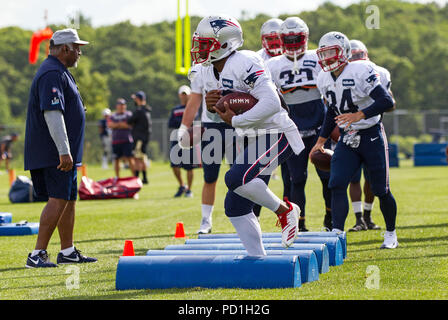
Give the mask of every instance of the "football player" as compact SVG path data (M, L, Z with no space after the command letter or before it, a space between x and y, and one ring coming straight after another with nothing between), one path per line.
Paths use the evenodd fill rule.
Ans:
M242 29L237 19L224 15L205 17L200 21L194 34L191 52L194 63L199 65L191 82L201 82L206 92L206 108L213 119L220 118L226 123L233 126L238 136L244 137L244 149L241 151L225 176L225 181L228 188L224 205L225 211L249 255L265 255L261 234L261 228L258 220L252 211L254 203L267 208L276 213L282 228L282 243L286 248L293 243L298 231L298 220L300 209L296 204L281 200L269 189L266 182L277 165L285 161L293 153L299 154L304 148L297 128L282 105L274 85L259 54L252 51L237 51L243 45ZM225 112L216 109L215 104L226 91L236 91L248 93L255 97L258 101L251 109L239 115L235 114L225 102Z
M261 37L262 47L263 48L256 52L261 56L264 61L268 60L271 58L282 54L281 42L279 33L280 27L283 22L281 19L276 18L272 18L264 22L260 30Z
M263 48L256 52L260 55L265 62L271 58L282 54L282 50L281 45L279 32L281 24L283 23L283 20L276 18L271 18L264 23L261 27L260 31L262 47ZM288 173L286 162L281 164L281 171L284 188L284 192L283 197L289 197L290 183L289 171ZM254 214L259 218L261 207L256 204L253 209ZM275 170L272 175L273 179L276 175Z
M374 200L374 196L371 190L366 174L364 174L364 184L363 188L364 194L364 204L361 200L362 193L360 181L362 168L360 167L352 179L349 186L349 193L356 219L356 224L348 231L377 230L381 229L381 227L375 224L372 220L371 215L371 211L373 207ZM370 61L379 75L381 84L388 91L393 99L393 95L391 89L391 78L388 70L371 62L368 56L368 51L365 45L359 40L350 40L351 52L351 57L348 61L354 61L361 60ZM395 100L394 102L394 107L386 112L389 112L395 109Z
M323 126L316 144L311 152L319 150L323 152L324 145L336 125L340 128L341 135L336 146L331 162L331 167L329 187L332 193L332 217L333 231L342 231L349 211L347 188L351 179L362 163L365 166L373 193L380 199L380 207L386 223L386 230L381 248L393 249L398 246L397 234L395 229L397 208L395 200L390 190L389 181L388 146L381 118L382 113L393 107L393 99L380 83L379 75L370 62L361 60L349 62L351 55L351 48L348 38L340 32L329 32L320 39L317 51L319 62L323 70L318 76L317 85L321 93L326 99L328 108Z
M201 214L202 218L197 234L206 234L212 232L212 220L214 207L216 187L222 160L224 156L230 165L234 162L237 152L237 142L234 134L226 134L226 130L234 131L233 127L230 126L219 119L210 119L211 113L203 106L201 116L201 122L205 130L203 136L208 136L210 139L201 139L201 154L214 142L219 141L220 151L216 150L219 160L213 161L203 161L207 159L202 159L203 176L204 182L202 190ZM201 65L194 65L190 70L188 76L191 82L191 94L184 111L181 125L177 132L177 138L181 147L190 148L189 145L182 145L182 139L188 128L192 126L195 117L201 105L206 106L205 98L207 91L218 87L210 82L206 87L200 77L195 76L201 70Z
M281 24L280 33L283 55L269 59L266 63L274 82L281 92L290 110L290 115L297 126L305 146L305 151L297 155L293 155L286 161L291 179L291 188L288 197L291 201L298 204L301 210L301 214L299 222L299 231L307 231L305 224L305 205L306 201L305 186L307 179L307 173L309 152L316 143L325 115L326 109L316 84L318 75L321 70L316 51L307 49L308 44L309 28L303 20L297 17L289 17ZM324 221L324 226L331 230L331 193L328 187L329 173L316 169L322 185L326 209L326 213Z

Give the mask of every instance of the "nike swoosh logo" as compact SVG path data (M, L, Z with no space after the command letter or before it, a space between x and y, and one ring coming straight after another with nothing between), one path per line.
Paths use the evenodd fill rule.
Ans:
M65 257L64 255L64 259L66 259L70 261L76 262L80 261L79 256L75 257L77 258L73 258Z
M30 261L37 265L39 263L39 259L36 260L36 261L30 258L29 259Z
M251 70L253 66L253 65L247 70L246 71L248 74Z
M369 140L374 141L380 137L375 137L377 138L372 138Z

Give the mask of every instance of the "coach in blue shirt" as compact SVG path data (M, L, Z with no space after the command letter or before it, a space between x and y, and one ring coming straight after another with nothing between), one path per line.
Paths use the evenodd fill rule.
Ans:
M75 205L77 197L77 172L76 167L81 165L83 149L85 118L85 109L75 81L68 68L77 66L81 53L80 47L89 43L80 39L75 29L63 29L55 32L50 42L50 54L37 71L31 86L27 114L25 142L25 170L30 170L34 188L39 198L49 199L41 214L39 231L35 249L28 257L26 267L32 268L41 267L56 267L57 265L49 261L46 249L56 226L60 234L61 250L57 257L57 264L95 262L96 259L83 256L73 245L73 235L75 211Z

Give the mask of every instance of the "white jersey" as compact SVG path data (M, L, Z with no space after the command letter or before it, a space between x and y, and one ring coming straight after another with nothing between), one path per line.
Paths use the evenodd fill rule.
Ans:
M370 61L375 69L378 73L380 77L380 81L382 86L383 86L386 91L390 90L391 84L391 77L390 73L386 68L379 66L374 63Z
M316 85L318 75L322 69L318 62L318 58L315 50L310 50L305 52L303 56L297 61L295 66L297 71L294 70L294 62L290 60L284 55L275 57L266 62L267 67L271 74L273 81L282 93L287 104L290 105L299 104L314 100L320 99L321 95Z
M220 118L209 112L206 107L205 96L206 93L211 90L218 90L219 86L219 81L215 79L210 79L209 83L204 83L204 82L201 76L197 77L197 76L201 71L204 66L198 64L191 67L189 71L188 77L191 83L191 90L193 93L202 94L202 108L201 121L204 123L216 122L220 122L224 123Z
M380 77L378 73L374 68L371 62L362 60L347 63L347 65L335 81L332 74L333 73L321 71L318 77L317 86L326 101L328 107L332 108L336 114L355 112L362 110L370 106L374 101L369 95L377 85L381 85L380 81ZM378 123L382 117L378 115L367 119L363 119L352 124L351 127L355 130L367 129ZM345 124L339 127L344 128Z
M255 52L247 50L241 50L234 53L228 58L222 70L219 74L215 75L213 65L209 66L204 66L200 65L194 69L191 77L191 87L193 92L200 93L202 89L206 92L213 89L235 91L248 93L255 97L259 102L251 109L242 114L233 117L232 124L239 136L254 136L271 132L284 132L293 150L296 154L300 153L303 148L303 144L296 126L289 116L286 110L281 107L280 100L275 87L261 57ZM217 120L219 114L207 113L212 120ZM219 75L219 79L215 78Z
M272 56L268 54L264 48L261 49L256 52L256 53L260 55L260 56L265 62L270 59L273 58Z

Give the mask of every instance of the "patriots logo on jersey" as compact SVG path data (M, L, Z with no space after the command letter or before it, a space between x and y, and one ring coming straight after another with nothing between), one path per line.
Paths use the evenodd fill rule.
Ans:
M373 74L366 79L366 82L371 83L377 80L378 76L379 75L375 73Z
M254 87L255 83L260 76L264 73L264 70L260 70L255 72L254 72L249 75L244 81L244 83L252 88Z
M236 24L228 20L223 20L215 20L210 22L210 24L215 34L217 34L222 28L230 26L238 27Z

